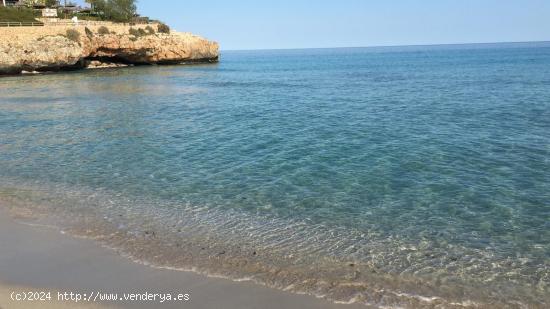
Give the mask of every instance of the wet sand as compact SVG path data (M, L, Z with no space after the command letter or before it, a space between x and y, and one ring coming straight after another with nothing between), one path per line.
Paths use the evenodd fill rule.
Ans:
M194 273L163 269L158 269L135 263L88 239L79 239L60 233L57 229L16 222L0 207L0 309L21 308L223 308L229 309L264 308L297 308L304 309L341 308L346 309L367 308L361 305L338 305L307 295L297 295L264 287L250 282L239 282L218 278L210 278ZM124 293L134 293L142 295L146 293L159 294L189 294L190 300L175 301L160 303L156 301L140 301L70 302L59 302L57 298L60 291L84 294L99 293L118 293L121 298ZM44 302L13 302L9 295L15 291L51 291L52 300Z

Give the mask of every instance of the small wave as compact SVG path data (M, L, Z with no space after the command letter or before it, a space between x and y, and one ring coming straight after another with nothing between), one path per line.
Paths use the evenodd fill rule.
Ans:
M421 307L429 304L461 308L472 308L497 304L507 306L520 299L522 303L543 304L546 296L534 293L529 286L514 285L515 294L506 295L498 294L497 298L487 296L498 292L500 285L478 281L474 275L480 272L485 279L488 270L480 271L482 266L490 261L491 256L469 252L464 248L447 248L470 256L473 268L461 268L462 273L472 271L466 281L453 274L454 268L440 268L438 277L430 274L434 266L444 262L447 255L439 255L432 245L413 245L399 239L365 231L358 232L348 228L337 229L313 225L307 222L297 222L248 214L236 211L173 204L167 201L130 199L109 192L62 186L24 185L19 184L9 189L0 189L0 199L21 213L32 213L34 220L29 224L55 226L75 236L91 238L137 263L158 268L194 272L213 277L252 282L295 293L303 293L341 303L359 303L379 307ZM400 266L409 269L413 265L420 268L411 275L399 270ZM441 269L447 271L444 278L454 283L441 284ZM350 255L350 247L356 248L356 254ZM416 261L401 265L414 257ZM438 256L435 262L433 256Z

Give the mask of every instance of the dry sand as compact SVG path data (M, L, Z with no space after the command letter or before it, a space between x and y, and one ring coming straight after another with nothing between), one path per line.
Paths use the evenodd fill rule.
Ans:
M226 279L210 278L194 273L154 268L135 263L106 248L100 246L92 240L78 239L62 234L56 229L19 223L7 215L0 205L0 309L26 308L198 308L246 309L251 308L297 308L304 309L341 308L345 309L366 308L359 305L337 305L308 295L297 295L264 287L250 282L236 282ZM56 299L59 291L90 294L94 292L119 293L157 293L190 294L190 300L160 303L155 301L127 301L88 303L60 302ZM15 291L51 291L52 300L48 302L15 302L11 300L10 294Z

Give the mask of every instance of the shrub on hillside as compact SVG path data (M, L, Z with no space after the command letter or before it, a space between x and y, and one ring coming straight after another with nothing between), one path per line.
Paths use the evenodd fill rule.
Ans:
M139 28L135 28L131 27L129 30L129 34L135 36L137 38L145 36L149 34L149 33L144 30L145 29Z
M111 33L110 32L108 28L104 26L102 26L98 28L98 34L102 35L106 35Z
M155 30L150 26L148 25L145 29L148 33L148 34L152 35L155 34Z
M163 23L159 23L158 28L158 32L161 33L165 33L169 34L170 32L170 27L167 25Z
M80 39L80 34L77 30L73 29L68 29L66 32L66 36L68 39L73 41L79 43Z
M131 27L129 30L129 34L135 36L135 37L139 37L140 35L139 31L138 30L138 29Z

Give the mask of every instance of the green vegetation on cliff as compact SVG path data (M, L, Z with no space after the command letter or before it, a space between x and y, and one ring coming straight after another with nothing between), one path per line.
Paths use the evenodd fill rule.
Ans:
M136 4L136 0L88 0L87 2L91 4L93 11L99 15L102 19L111 21L120 22L128 22L132 20L136 14L137 9Z
M33 10L25 8L12 8L0 6L0 22L20 22L25 23L32 22L36 22Z

